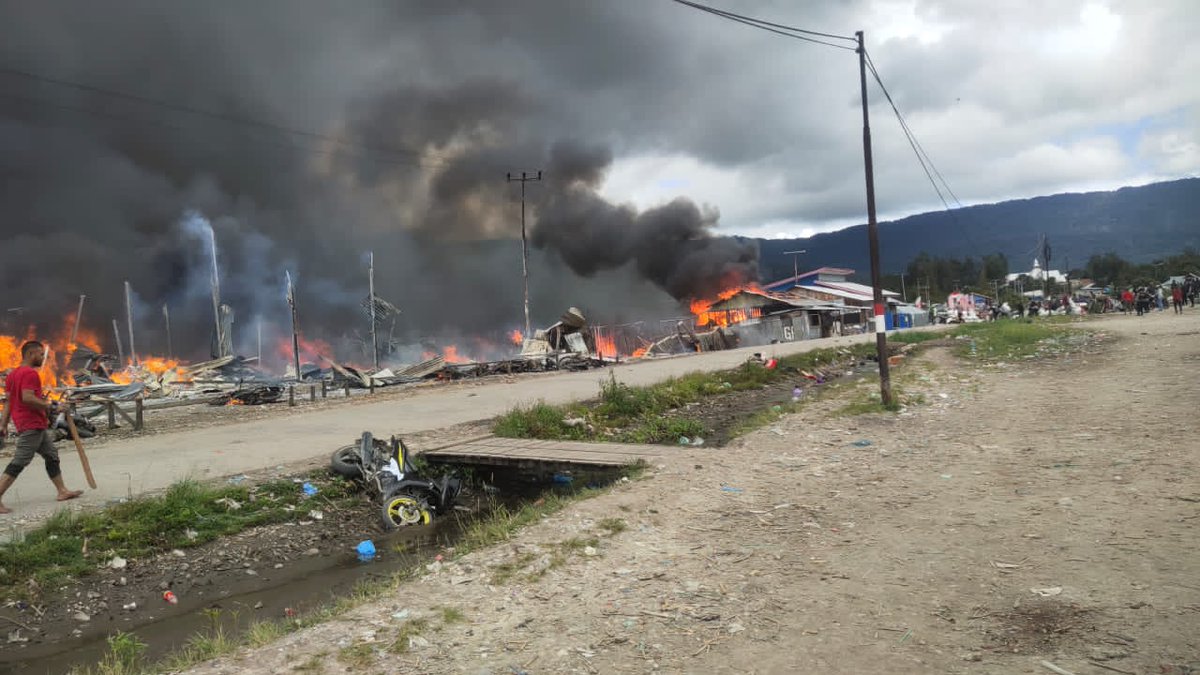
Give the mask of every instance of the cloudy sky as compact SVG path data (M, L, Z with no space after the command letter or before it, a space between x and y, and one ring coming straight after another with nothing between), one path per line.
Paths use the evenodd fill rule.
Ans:
M817 11L805 3L726 0L720 7L792 25L847 35L863 28L874 61L908 123L964 205L1069 191L1105 189L1195 175L1200 171L1200 46L1192 33L1200 21L1200 4L1193 2L1002 1L888 1L833 3ZM706 60L691 60L693 89L671 141L649 151L633 147L617 161L605 192L647 205L682 190L721 207L724 228L765 237L795 236L863 222L860 132L854 54L775 36L696 12L682 17L666 2L659 20L677 24L681 49L700 48ZM880 214L894 216L941 208L877 87L870 88Z
M0 0L6 38L0 50L0 263L6 307L40 292L68 298L90 284L115 289L128 277L149 306L202 299L206 277L194 233L181 225L190 212L209 218L224 249L221 268L245 294L276 307L285 267L327 305L354 308L365 250L388 252L379 280L386 293L407 294L410 315L444 317L447 293L463 304L510 306L520 294L510 255L437 247L520 237L516 191L505 172L545 169L547 179L529 190L539 305L552 318L569 299L592 294L649 298L647 283L669 301L706 290L700 280L754 275L754 253L712 235L802 236L862 222L865 215L857 59L853 52L784 38L662 0L358 0L336 3L319 0L121 0L114 2ZM869 51L900 109L958 198L967 204L1192 176L1200 170L1200 66L1200 5L1192 0L1141 2L1072 1L712 0L720 8L838 35L865 30ZM884 219L941 207L878 89L870 88L879 210ZM414 297L410 290L433 284L440 293ZM481 287L502 299L480 301ZM569 267L578 278L545 271Z

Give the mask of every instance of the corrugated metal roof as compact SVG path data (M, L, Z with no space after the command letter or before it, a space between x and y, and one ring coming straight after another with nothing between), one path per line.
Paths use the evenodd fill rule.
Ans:
M848 276L853 274L854 270L850 269L830 267L822 267L794 276L778 280L765 285L764 287L768 289L773 289L778 286L793 285L799 284L800 280L819 275L844 276Z
M821 287L825 287L838 288L843 290L868 296L868 299L873 299L873 287L853 282L839 282L817 281L814 286ZM900 294L887 290L883 290L884 297L899 297Z

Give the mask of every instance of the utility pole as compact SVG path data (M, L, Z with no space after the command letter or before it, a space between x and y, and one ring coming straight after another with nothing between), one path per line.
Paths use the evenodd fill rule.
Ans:
M298 327L296 303L293 283L289 272L285 271L287 286L287 293L286 298L290 308L292 327L292 341L293 359L296 381L299 382L302 380L300 367L298 337Z
M257 342L257 351L256 366L262 369L262 319L260 315L256 320Z
M131 293L131 286L127 279L124 283L125 299L127 314L127 323L131 363L133 365L138 365L134 340Z
M525 183L532 181L542 181L542 171L539 170L535 175L522 172L518 178L510 173L506 174L506 181L511 182L521 182L521 226L522 248L522 263L524 287L524 300L525 334L527 340L531 335L531 330L529 306L528 253L525 208Z
M1042 263L1042 295L1043 301L1047 300L1049 296L1049 275L1051 255L1052 251L1047 237L1043 232L1039 247L1043 256Z
M379 355L377 339L377 330L374 277L373 251L369 253L369 264L368 275L369 291L370 331L371 337L373 366L375 371L379 371Z
M793 280L798 282L798 255L807 253L807 250L798 250L794 251L787 251L782 253L785 255L792 255L794 263L794 276Z
M885 407L890 406L892 402L886 340L886 314L880 276L880 261L871 140L869 122L866 71L866 56L863 31L857 31L855 35L857 42L857 53L859 57L860 73L861 98L863 117L863 140L868 218L868 235L870 251L871 281L872 281L877 355L879 369L881 401Z
M907 304L907 299L905 281L905 272L901 272L900 276L902 284L902 300Z
M118 354L119 363L121 364L121 368L125 367L124 353L120 335L119 325L115 317L112 321L112 326L114 333Z
M162 309L166 329L167 349L167 358L173 358L173 348L170 324L170 320L168 304L164 303Z
M210 281L215 324L215 336L216 352L213 356L217 358L226 356L223 349L224 339L222 322L217 251L215 239L215 233L210 226L209 231L210 235L212 268Z
M86 296L81 294L79 297L79 303L74 323L72 327L70 338L67 348L70 350L76 349L76 341L79 325L81 321L82 312Z

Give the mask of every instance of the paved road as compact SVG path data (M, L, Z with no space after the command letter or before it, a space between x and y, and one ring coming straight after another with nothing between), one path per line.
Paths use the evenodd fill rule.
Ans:
M492 382L472 387L432 389L402 399L330 407L305 414L162 434L108 443L89 454L99 489L87 490L80 502L93 505L162 488L185 477L205 479L254 471L322 456L368 429L379 435L416 433L491 418L517 405L536 402L563 403L595 397L600 379L609 371L590 370ZM732 350L625 364L612 368L618 380L631 385L646 385L691 372L727 369L743 362L754 352L777 356L873 340L874 335L859 335ZM30 523L55 511L54 492L42 469L40 458L29 468L3 498L15 514L0 518L0 522ZM58 444L69 486L87 489L70 441Z

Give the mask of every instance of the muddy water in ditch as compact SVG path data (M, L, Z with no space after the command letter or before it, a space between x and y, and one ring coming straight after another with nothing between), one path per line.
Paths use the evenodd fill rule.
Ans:
M262 620L281 620L293 613L300 615L319 608L347 594L361 581L389 577L392 573L430 562L435 550L456 540L461 530L457 520L448 518L427 528L415 528L373 538L379 553L371 562L359 562L351 551L343 555L300 559L285 569L260 571L258 576L228 573L218 576L203 597L183 597L175 607L165 603L135 618L128 612L115 611L111 619L95 616L88 635L76 640L31 646L27 652L0 655L0 674L17 673L32 675L68 673L75 667L93 665L101 661L107 649L106 634L121 631L134 634L147 645L146 662L154 662L185 646L194 635L212 632L217 626L234 639L252 623Z
M95 616L87 625L87 632L79 638L26 646L18 651L11 645L0 645L0 674L56 675L101 662L107 651L106 636L121 631L132 634L146 645L145 662L154 663L185 647L197 634L210 634L218 627L235 642L252 623L267 620L283 620L290 615L303 616L349 594L359 582L388 578L395 573L432 562L437 552L459 540L465 524L488 515L490 509L480 509L467 518L443 518L428 527L403 529L384 536L363 526L364 538L372 538L379 554L370 562L360 562L351 549L340 555L300 558L279 569L258 569L255 576L231 572L214 574L203 594L187 594L174 607L157 599L153 607L140 607L136 614L115 608L107 616ZM571 486L551 486L548 475L491 474L489 479L498 486L503 497L494 501L510 508L521 506L554 489L570 491ZM616 478L617 471L576 474L573 486L605 484ZM409 603L435 604L436 599L416 598Z

